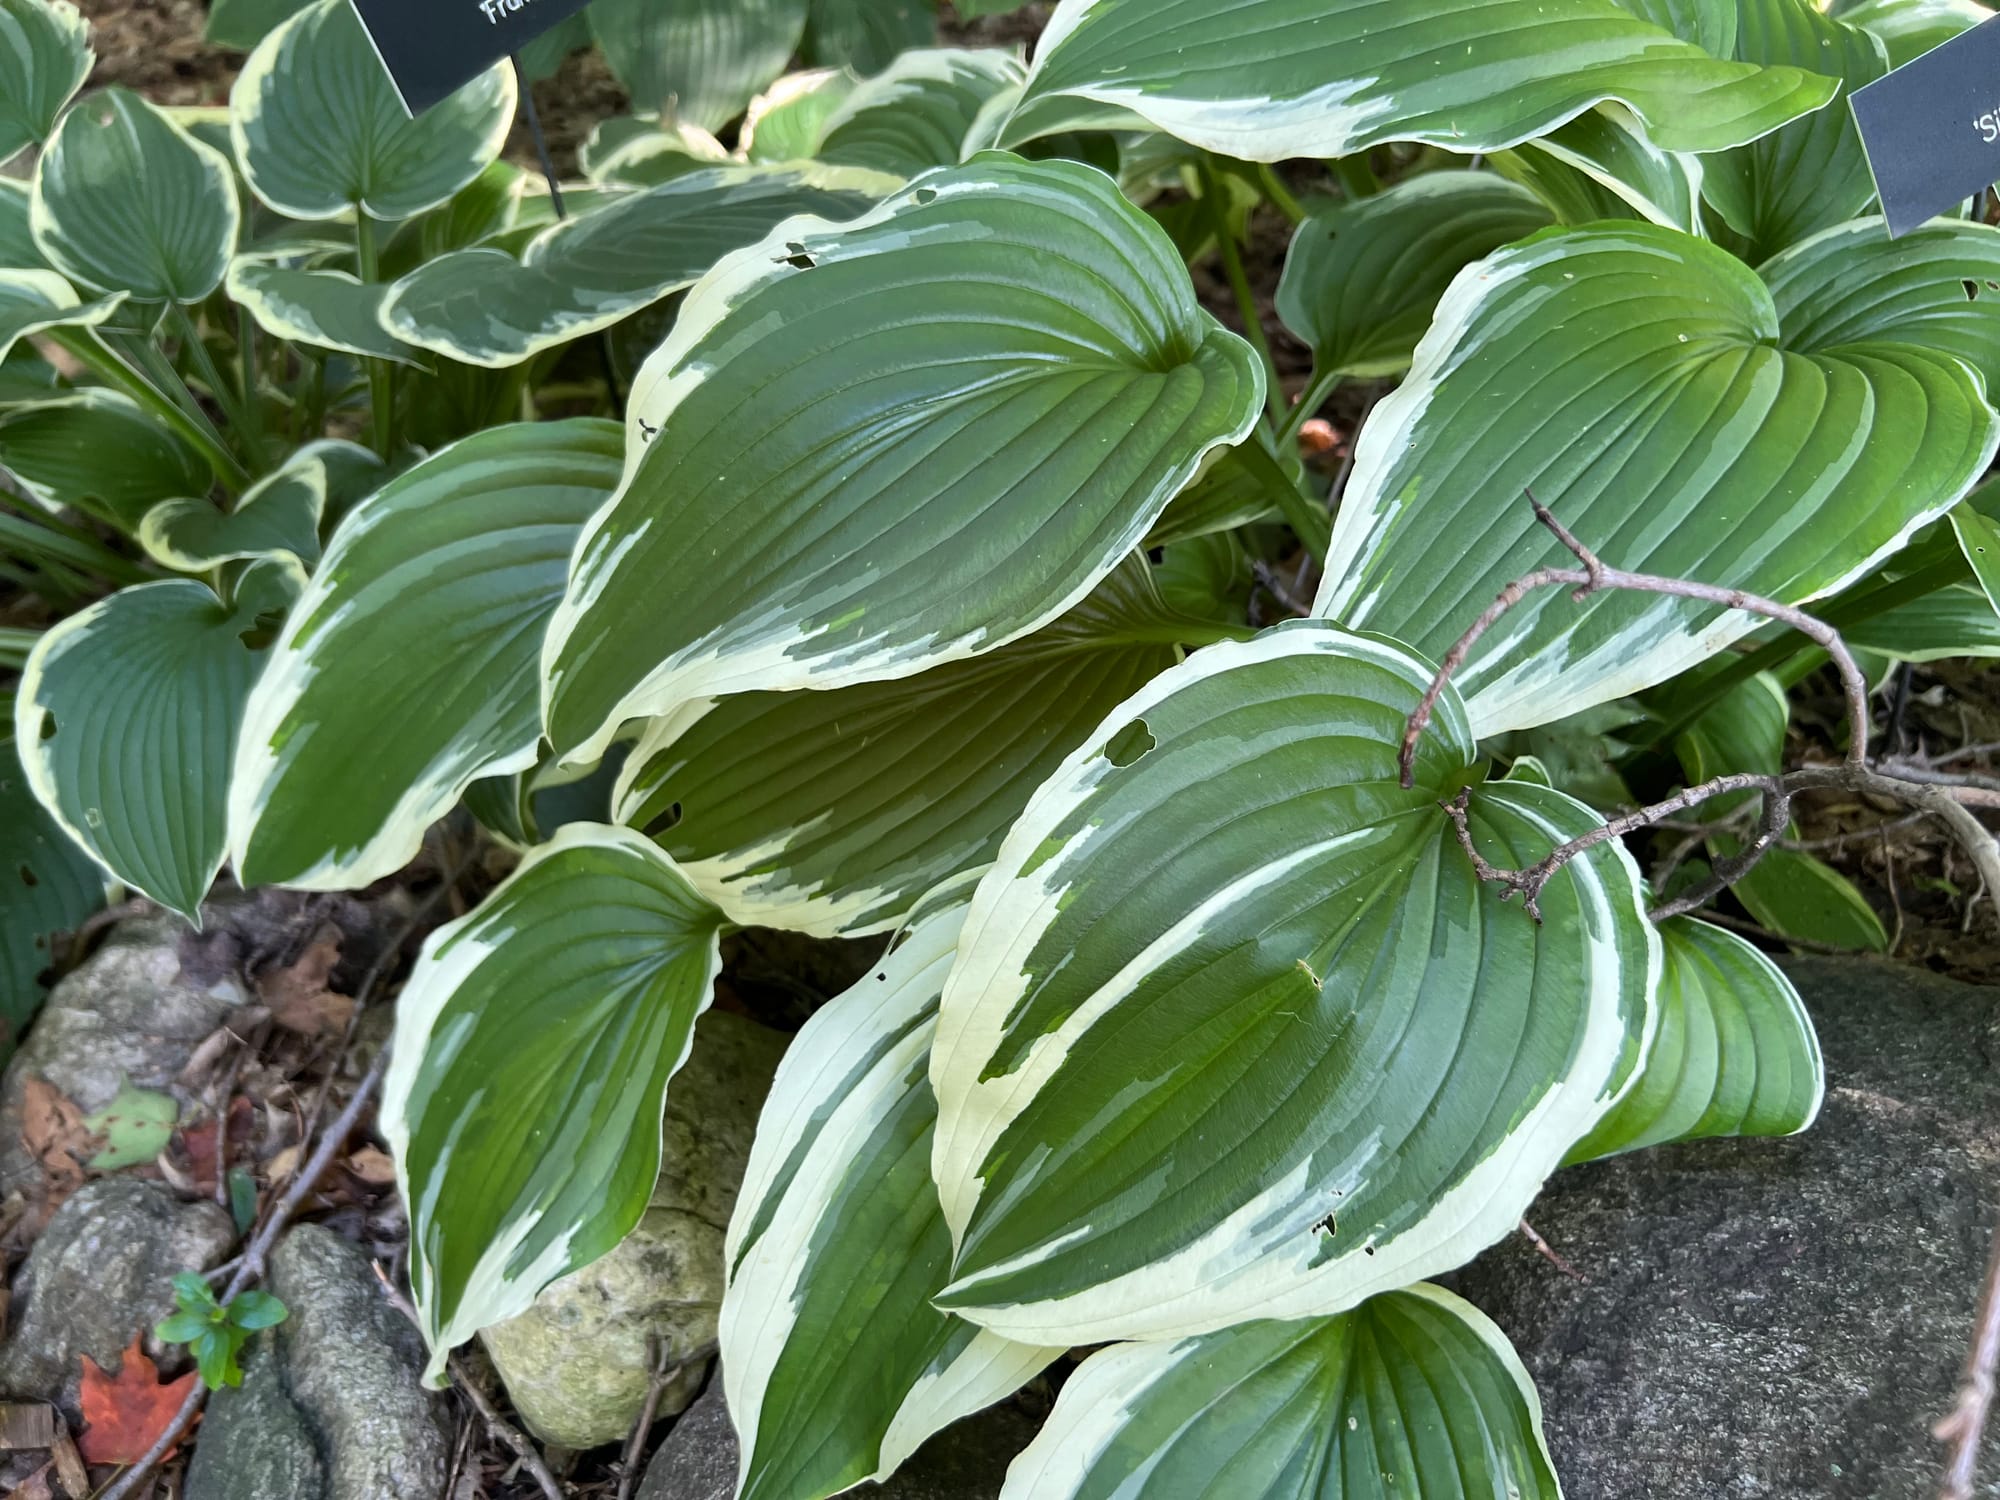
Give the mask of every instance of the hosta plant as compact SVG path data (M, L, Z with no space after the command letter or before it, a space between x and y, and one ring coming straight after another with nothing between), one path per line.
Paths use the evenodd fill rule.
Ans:
M1869 665L1992 648L1992 502L1972 492L2000 446L2000 231L1958 215L1890 243L1845 103L1938 8L1876 0L1845 21L1798 0L1440 0L1389 26L1364 0L1062 0L1032 56L931 46L922 6L812 4L600 6L589 23L641 106L591 139L565 217L495 155L513 95L501 72L407 123L340 0L302 6L258 42L226 114L177 117L115 92L62 106L84 69L81 27L50 0L0 0L2 66L34 80L19 140L44 146L7 231L14 356L0 433L24 567L80 609L33 644L16 702L15 745L38 803L109 876L193 915L210 879L347 890L395 873L461 800L525 852L512 877L430 941L402 997L383 1117L411 1218L410 1282L435 1360L612 1248L639 1220L661 1165L660 1114L737 927L889 939L877 967L808 1022L777 1076L729 1233L720 1368L754 1500L815 1500L890 1473L932 1433L1051 1369L1063 1378L1049 1426L1006 1476L1008 1497L1557 1495L1533 1386L1495 1326L1431 1282L1511 1231L1564 1164L1675 1140L1805 1129L1823 1092L1813 1028L1783 972L1748 941L1679 908L1700 872L1604 834L1631 778L1781 770L1791 683L1824 660L1782 611L1807 602L1866 646ZM1709 861L1774 932L1880 945L1866 901L1808 853L1755 888L1763 831L1740 795L1709 801ZM1293 223L1275 311L1313 367L1288 401L1241 245L1280 215ZM1294 439L1352 385L1376 388L1336 505ZM1505 585L1581 557L1580 588L1528 592L1461 655L1452 649ZM1299 547L1321 579L1291 610L1268 565ZM580 822L539 794L593 774L609 790ZM1226 322L1198 295L1192 260L1236 291Z

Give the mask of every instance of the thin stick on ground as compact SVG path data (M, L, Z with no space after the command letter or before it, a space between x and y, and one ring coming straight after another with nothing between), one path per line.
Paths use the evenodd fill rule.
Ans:
M665 1347L654 1340L649 1340L649 1380L647 1396L640 1415L629 1436L621 1457L619 1483L615 1500L630 1500L641 1473L647 1438L658 1416L658 1407L667 1387L683 1371L714 1357L720 1349L713 1340L700 1346L678 1360L667 1361Z
M1934 1436L1948 1445L1949 1455L1939 1500L1973 1500L1979 1454L1986 1423L1995 1394L1996 1364L2000 1364L2000 1234L1996 1234L1986 1273L1961 1387L1952 1411L1933 1428Z

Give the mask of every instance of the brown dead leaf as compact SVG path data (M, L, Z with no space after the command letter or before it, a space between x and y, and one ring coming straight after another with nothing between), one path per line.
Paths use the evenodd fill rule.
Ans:
M340 932L330 924L322 926L295 963L265 972L257 981L261 999L278 1025L305 1036L329 1036L343 1034L355 1011L354 1000L331 990L328 983L340 960Z
M77 1445L82 1457L91 1464L133 1464L143 1457L172 1423L188 1393L199 1377L193 1370L170 1382L160 1384L156 1365L144 1354L137 1334L122 1356L116 1375L107 1374L86 1354L81 1357L82 1375L80 1403L86 1424Z
M52 1084L32 1075L26 1082L22 1132L25 1147L42 1169L45 1190L51 1206L83 1184L86 1173L83 1163L96 1152L97 1138L85 1127L83 1111Z
M388 1154L373 1146L367 1146L352 1154L347 1160L347 1169L364 1183L378 1187L393 1184L395 1180L395 1167Z
M32 1473L16 1487L7 1492L5 1500L55 1500L50 1482L53 1474L54 1465L52 1461Z
M199 1122L176 1132L173 1144L179 1163L178 1174L186 1180L175 1184L186 1190L191 1189L198 1196L210 1196L215 1192L218 1118L211 1114ZM224 1167L235 1164L254 1132L257 1108L249 1098L239 1094L232 1099L228 1114L228 1146ZM163 1158L162 1167L174 1165Z

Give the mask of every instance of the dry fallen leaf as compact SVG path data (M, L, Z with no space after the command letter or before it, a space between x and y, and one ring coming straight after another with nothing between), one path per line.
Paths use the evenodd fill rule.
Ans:
M347 1169L363 1182L373 1186L385 1186L395 1182L395 1168L392 1160L386 1153L375 1147L369 1145L353 1153L347 1160Z
M49 1484L54 1467L53 1462L44 1465L7 1493L4 1500L56 1500Z
M266 972L258 980L259 993L273 1020L284 1028L307 1036L343 1034L354 1012L354 1000L331 990L328 983L340 959L339 929L324 925L295 963Z
M87 1354L81 1356L82 1376L80 1402L86 1425L77 1443L83 1459L92 1464L129 1464L138 1462L171 1424L198 1376L193 1370L171 1382L160 1384L156 1364L143 1353L139 1336L135 1335L114 1376L106 1373Z
M30 1076L26 1081L22 1133L26 1148L42 1169L46 1198L51 1207L82 1184L86 1177L83 1163L95 1152L97 1142L83 1122L83 1112L56 1087L41 1078Z

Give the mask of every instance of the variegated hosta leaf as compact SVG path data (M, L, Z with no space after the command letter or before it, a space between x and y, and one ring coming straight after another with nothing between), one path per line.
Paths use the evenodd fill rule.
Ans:
M933 1169L959 1249L942 1305L1021 1342L1181 1337L1254 1317L1321 1317L1462 1262L1509 1231L1568 1149L1597 1123L1635 1072L1649 1037L1659 951L1629 858L1608 846L1566 866L1543 895L1541 925L1478 880L1438 802L1470 784L1473 837L1496 866L1522 868L1599 820L1557 792L1516 782L1485 785L1462 706L1448 693L1406 791L1398 785L1397 746L1433 669L1394 643L1304 621L1200 652L1132 698L1040 788L977 891L945 993L931 1073L941 1106Z
M31 183L0 175L0 269L17 270L47 270L47 261L34 241L31 226Z
M1717 57L1731 57L1734 53L1740 0L1621 0L1626 9Z
M639 1222L660 1168L662 1113L668 1082L684 1060L720 968L720 919L654 846L630 830L579 824L537 850L471 914L433 933L398 1003L392 1064L385 1082L381 1120L410 1216L410 1277L417 1309L432 1355L426 1378L441 1385L447 1352L482 1329L525 1310L546 1284L605 1255Z
M229 562L260 558L291 558L307 571L320 559L319 530L327 495L326 467L308 447L245 492L227 513L205 499L172 498L148 510L136 538L150 556L171 569L198 575Z
M70 0L0 0L0 163L5 163L27 146L46 141L67 102L85 82L94 63L89 24Z
M671 336L643 369L627 407L633 439L624 488L585 533L545 654L549 738L566 758L590 758L625 720L724 692L845 685L913 674L1026 636L1082 599L1139 540L1209 451L1247 436L1263 403L1262 372L1249 347L1204 312L1167 237L1094 169L990 155L926 176L847 226L799 217L719 265L686 300Z
M1062 1351L1007 1342L929 1304L948 1279L953 1249L928 1168L937 1108L926 1075L940 991L953 958L972 882L962 878L928 897L878 968L815 1015L790 1046L762 1113L727 1242L728 1281L719 1320L723 1377L741 1451L740 1500L821 1500L866 1480L886 1478L935 1431L1017 1390Z
M591 165L588 172L593 181L607 187L655 187L684 174L731 162L730 153L711 132L683 121L652 121L650 127L625 139L618 148Z
M865 77L891 66L901 55L936 41L938 22L935 0L811 0L803 50L816 66L850 70Z
M1026 70L1015 55L998 49L974 50L940 48L915 50L898 57L887 71L859 85L824 125L816 154L828 161L910 177L933 166L955 165L961 158L971 128L989 99L1022 83Z
M1607 102L1533 141L1494 156L1493 164L1503 175L1531 189L1549 205L1560 222L1575 224L1634 217L1695 234L1704 233L1700 187L1703 175L1702 159L1694 154L1664 152L1648 141L1643 124L1622 105Z
M925 890L960 871L988 864L1035 787L1123 700L1180 659L1176 640L1204 640L1213 627L1175 618L1161 602L1143 557L1132 557L1064 619L1006 648L906 678L809 693L750 693L685 706L654 722L627 763L616 803L617 821L651 831L696 886L736 922L836 936L894 928Z
M1749 62L1800 67L1839 81L1842 93L1833 106L1741 148L1709 159L1701 183L1705 199L1740 240L1744 258L1754 263L1864 211L1875 198L1874 182L1846 96L1888 71L1885 45L1870 33L1820 13L1808 0L1741 0L1736 55Z
M1308 1322L1254 1322L1179 1342L1124 1345L1093 1354L1065 1384L1048 1424L1011 1466L1000 1500L1109 1500L1170 1495L1179 1500L1389 1500L1393 1497L1480 1497L1484 1500L1560 1500L1561 1492L1545 1444L1539 1395L1504 1334L1470 1304L1436 1286L1419 1284L1379 1295L1340 1317Z
M590 26L609 64L627 88L637 109L675 116L713 131L742 113L748 102L781 74L798 47L805 28L808 0L677 0L669 6L656 0L596 0L588 12Z
M230 805L230 850L245 884L354 889L401 868L418 851L427 825L447 812L473 779L533 766L539 737L538 666L542 630L563 590L568 558L584 521L614 489L622 460L622 433L610 421L580 420L492 428L444 450L391 482L347 514L273 651L271 666L249 704Z
M0 888L7 892L0 904L0 1054L9 1054L46 995L41 975L54 966L54 935L74 928L103 906L107 892L103 872L37 801L16 751L11 719L0 723Z
M2000 617L1978 582L1968 580L1932 592L1846 628L1843 633L1854 649L1877 653L1897 661L1928 662L1956 656L2000 658Z
M773 163L810 158L816 154L826 123L852 93L858 81L843 69L818 69L785 75L751 102L738 132L739 148L752 163Z
M286 566L263 564L240 579L234 603L224 604L205 584L176 579L126 588L62 622L41 638L27 665L15 705L15 733L33 792L73 838L119 880L193 920L224 858L225 807L236 728L265 654L250 643L264 622L283 607L294 584Z
M64 388L61 378L49 363L30 350L23 348L0 360L0 412L15 406L40 403L58 396Z
M1363 434L1314 613L1406 640L1417 650L1440 657L1504 586L1542 564L1573 561L1528 509L1529 489L1609 565L1732 586L1797 603L1838 589L1948 509L1985 469L2000 441L2000 425L1975 374L1953 357L1879 331L1860 343L1822 344L1790 327L1757 275L1714 245L1657 226L1635 223L1542 234L1467 269L1445 297L1408 381L1378 408ZM1578 604L1563 590L1542 590L1502 618L1457 676L1480 736L1550 721L1671 678L1757 626L1755 618L1671 598L1606 591Z
M9 357L19 339L56 327L92 327L106 322L125 300L124 292L82 303L69 283L54 272L35 270L0 270L0 361Z
M203 300L222 283L241 225L234 173L226 156L199 141L144 99L119 87L100 91L66 114L36 167L30 217L37 246L52 266L78 284L104 292L124 291L140 301L192 303Z
M1277 515L1277 505L1269 472L1244 451L1248 444L1215 452L1199 477L1174 498L1144 539L1148 549L1228 530ZM1277 463L1281 472L1294 483L1304 474L1303 465L1293 450Z
M1899 67L1991 18L1995 12L1974 0L1867 0L1840 10L1839 20L1870 32L1884 42L1890 67Z
M390 289L385 285L364 283L346 271L280 265L260 256L238 256L231 264L226 281L230 299L249 312L263 331L278 339L427 369L428 361L383 326L382 313Z
M211 0L203 38L217 46L247 52L253 50L273 29L308 4L311 0Z
M758 240L791 214L815 214L839 220L862 212L894 184L889 180L809 166L775 169L730 166L700 170L562 222L540 233L518 260L497 249L475 247L431 261L394 285L381 312L382 323L403 340L467 363L506 368L556 345L609 326L699 279L721 256Z
M270 33L248 59L230 97L236 157L253 192L271 209L294 219L335 219L357 209L385 222L409 218L448 200L496 159L514 118L518 94L510 68L500 64L413 120L407 113L348 0L318 0Z
M1962 503L1951 512L1949 519L1955 539L1981 588L2000 616L2000 525L1969 503Z
M1800 1133L1816 1119L1824 1092L1824 1068L1814 1027L1793 985L1771 960L1743 939L1718 927L1689 918L1675 918L1661 927L1664 964L1659 998L1660 1028L1637 1083L1592 1133L1571 1152L1571 1161L1584 1161L1669 1142L1728 1136L1779 1136Z
M1357 376L1396 375L1405 370L1444 292L1461 269L1508 243L1547 227L1553 220L1548 208L1531 192L1491 173L1442 171L1414 177L1372 197L1328 208L1305 220L1294 237L1277 294L1277 313L1286 326L1313 349L1316 372Z
M136 531L150 507L164 499L207 492L213 478L204 460L125 395L100 387L89 387L47 402L0 413L0 463L25 492L48 507L71 506L110 522L124 531Z
M1532 138L1609 98L1628 104L1664 150L1707 151L1745 143L1830 100L1832 85L1794 67L1764 69L1712 57L1610 0L1442 0L1390 15L1377 0L1062 0L1042 37L1028 89L1002 144L1096 122L1104 107L1134 112L1165 132L1217 153L1260 161L1347 155L1390 141L1425 142L1463 153L1498 150Z

